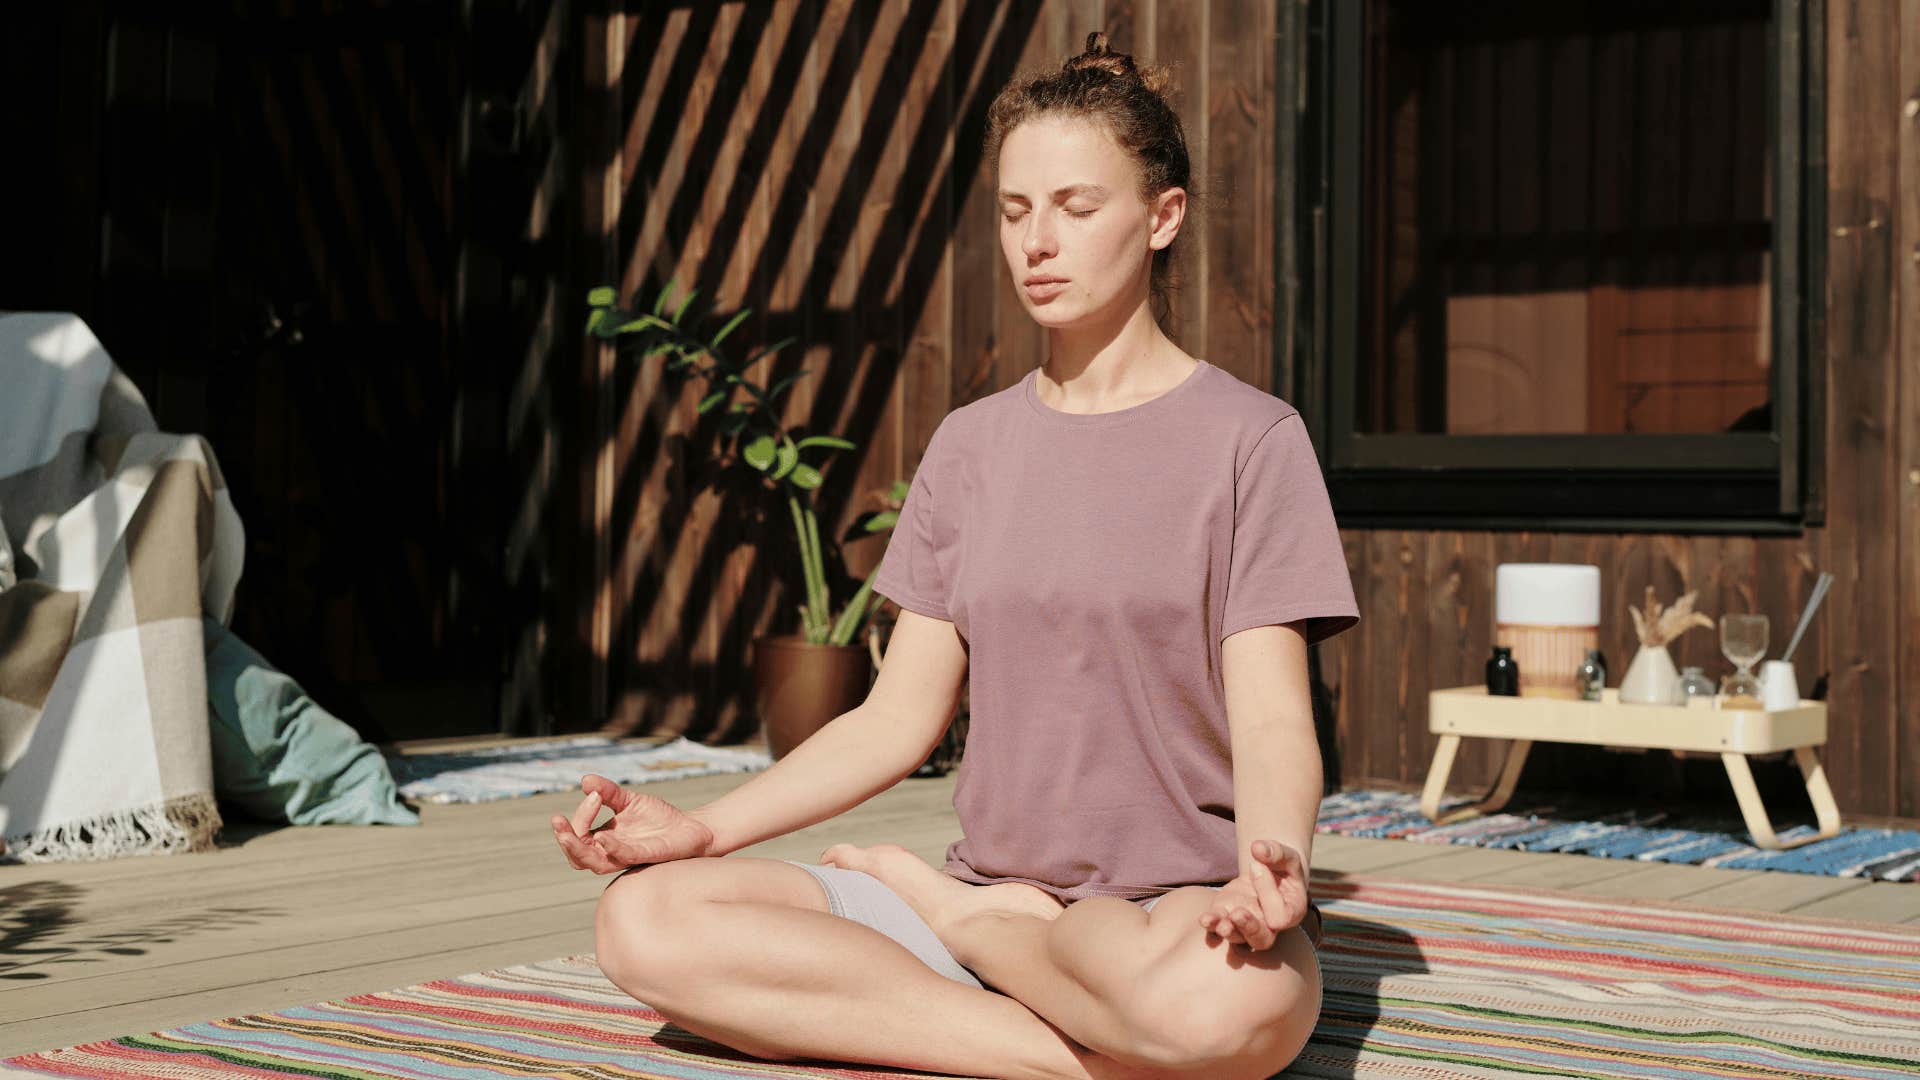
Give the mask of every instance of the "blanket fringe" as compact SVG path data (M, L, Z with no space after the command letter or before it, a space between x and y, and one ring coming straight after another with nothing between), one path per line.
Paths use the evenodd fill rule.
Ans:
M223 823L214 794L205 791L137 807L112 811L51 826L23 836L7 836L0 845L0 863L59 861L94 861L133 855L181 854L211 849Z

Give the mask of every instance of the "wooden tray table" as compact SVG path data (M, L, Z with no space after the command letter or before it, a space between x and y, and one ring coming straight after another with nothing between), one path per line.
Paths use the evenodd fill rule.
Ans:
M1724 764L1744 818L1758 847L1778 851L1839 834L1840 815L1814 748L1826 742L1827 710L1824 702L1801 700L1797 708L1776 711L1714 708L1710 699L1698 698L1685 707L1619 703L1616 688L1604 689L1601 702L1555 698L1488 695L1483 685L1433 690L1429 695L1429 729L1440 736L1422 793L1421 810L1439 824L1497 811L1507 804L1533 742L1539 741L1633 748L1659 748L1719 755ZM1782 842L1774 832L1749 767L1747 755L1773 753L1792 750L1818 818L1818 833ZM1437 811L1462 737L1511 739L1498 780L1486 798L1438 818Z

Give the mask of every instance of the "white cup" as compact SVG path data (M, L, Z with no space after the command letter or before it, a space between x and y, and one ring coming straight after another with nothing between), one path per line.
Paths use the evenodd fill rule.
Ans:
M1768 660L1763 663L1760 676L1763 707L1770 712L1797 708L1800 702L1796 673L1790 662L1782 660Z

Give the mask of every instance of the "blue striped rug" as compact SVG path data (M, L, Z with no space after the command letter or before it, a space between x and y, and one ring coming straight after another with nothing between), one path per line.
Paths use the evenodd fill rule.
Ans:
M1350 790L1327 797L1321 803L1316 832L1367 838L1397 838L1416 842L1576 854L1734 869L1761 869L1900 882L1920 882L1920 831L1844 827L1839 835L1780 852L1754 847L1750 833L1738 816L1718 816L1697 811L1627 810L1590 803L1539 804L1436 826L1420 809L1416 794L1377 790ZM1800 824L1777 830L1783 841L1818 832L1814 825ZM1441 813L1477 801L1470 797L1442 800Z

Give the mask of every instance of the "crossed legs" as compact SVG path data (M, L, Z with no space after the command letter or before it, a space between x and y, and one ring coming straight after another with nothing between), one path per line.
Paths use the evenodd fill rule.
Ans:
M616 984L687 1029L762 1059L852 1061L966 1075L1091 1078L1268 1076L1292 1060L1318 1013L1319 981L1310 946L1297 929L1262 955L1208 937L1197 921L1210 902L1210 889L1177 890L1148 913L1126 901L1101 897L1047 912L1013 903L940 924L962 948L954 954L994 989L981 990L940 975L901 944L867 926L831 915L821 886L805 871L779 860L733 857L667 863L624 874L607 889L595 918L599 964ZM914 869L976 896L1001 888L961 884L893 845L839 851L840 864L873 872L884 862L896 893Z

